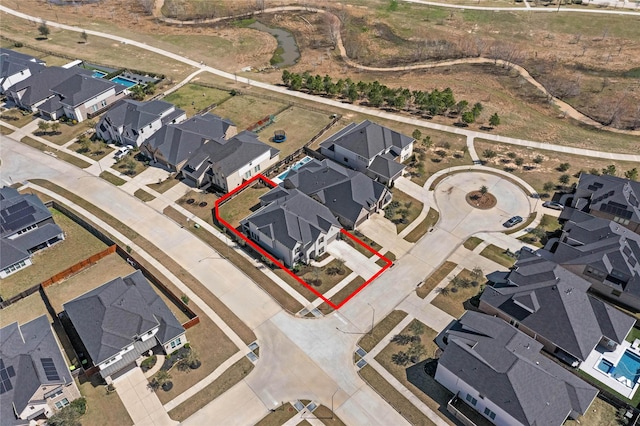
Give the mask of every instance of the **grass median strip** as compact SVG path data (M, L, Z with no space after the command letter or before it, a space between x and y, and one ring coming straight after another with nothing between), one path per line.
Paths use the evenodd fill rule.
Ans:
M228 246L203 228L199 228L189 227L186 221L186 217L172 207L168 206L163 213L181 225L184 226L219 253L224 255L235 265L239 268L251 279L276 300L285 309L293 313L295 313L302 309L302 305L294 299L272 280L259 270L249 261L234 250L230 250Z
M244 342L248 344L256 340L256 337L252 330L248 327L223 303L196 279L162 251L153 245L130 228L89 202L47 180L34 179L30 182L55 192L85 209L124 235L161 263L194 292L225 321ZM154 267L139 256L138 261L157 277L162 280L163 275ZM127 245L115 238L106 231L101 231L108 236L122 247ZM177 294L181 294L165 278L163 282ZM77 212L79 216L99 229L101 228ZM43 201L52 198L45 196ZM193 306L194 311L198 308Z
M387 251L383 256L392 262L396 261L396 257L394 253L390 251ZM380 258L376 261L376 263L377 265L383 267L388 263L384 260L385 259Z
M274 409L266 416L257 422L255 426L279 426L284 424L294 416L297 412L294 408L289 402Z
M359 288L365 281L362 277L358 276L329 299L335 304L339 304L347 297ZM326 303L322 303L318 308L322 313L326 314L330 313L333 309Z
M83 169L91 166L91 163L85 161L66 152L58 150L49 146L30 137L26 136L19 141L23 143L62 160Z
M450 272L454 270L457 265L456 263L450 261L446 261L433 273L427 278L425 280L422 285L418 288L417 293L418 297L423 299L445 278Z
M430 208L426 218L415 228L408 234L403 238L407 241L414 243L424 236L439 220L439 214L434 208Z
M416 425L435 425L431 420L389 383L372 367L368 365L359 370L359 374L368 384L371 387L411 424Z
M120 186L126 183L127 181L119 177L114 175L113 173L105 171L104 171L100 173L99 177L116 186Z
M387 334L407 316L406 312L398 310L394 310L380 322L374 326L372 333L366 335L358 341L358 346L368 352L372 350Z
M218 378L187 400L168 412L169 416L176 421L183 421L245 378L252 370L254 366L245 356L222 373Z
M142 189L139 189L134 192L134 196L141 200L141 201L146 202L154 200L156 197L150 194Z
M483 240L477 237L470 237L464 242L463 246L467 249L472 251L479 245L483 242Z

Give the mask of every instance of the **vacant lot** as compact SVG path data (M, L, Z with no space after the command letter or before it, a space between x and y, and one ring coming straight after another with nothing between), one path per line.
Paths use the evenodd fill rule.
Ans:
M240 221L260 208L260 202L259 197L265 194L272 188L259 182L258 182L250 187L244 188L240 193L224 203L219 210L220 217L227 221L233 228L237 228L240 224Z
M280 150L280 158L284 158L303 146L323 128L331 121L330 115L309 110L297 107L290 107L275 117L275 123L260 132L260 140L279 150ZM287 141L280 143L273 142L274 130L285 130L287 137Z
M615 166L615 173L622 177L625 172L633 168L639 168L638 164L593 157L587 157L536 149L528 149L512 145L502 144L476 139L474 145L478 154L485 163L485 165L510 172L531 184L539 194L551 194L563 185L569 186L576 182L581 172L601 174L603 170L611 165ZM567 183L563 184L559 180L563 175L567 175L569 179ZM492 150L496 155L491 158L487 158L486 154ZM521 166L516 165L516 159L522 159ZM544 187L548 181L550 190ZM567 164L562 169L561 164Z
M237 127L239 132L270 115L275 115L282 111L288 105L283 102L268 100L249 95L238 95L228 99L213 110L212 113L231 120ZM277 128L273 125L267 127L262 131L268 132Z
M43 281L71 266L105 249L106 245L65 215L54 209L50 209L54 220L62 229L65 235L65 240L58 243L53 246L35 253L32 258L32 265L0 281L0 293L3 297L7 298Z
M214 104L220 104L232 96L229 92L196 84L188 84L163 98L164 101L171 103L186 111L189 116Z

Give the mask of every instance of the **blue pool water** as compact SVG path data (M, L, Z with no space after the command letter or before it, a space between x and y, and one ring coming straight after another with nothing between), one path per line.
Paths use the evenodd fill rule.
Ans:
M115 83L120 84L126 87L131 87L137 84L138 83L121 77L115 77L110 80Z
M614 374L617 376L623 376L630 380L635 384L640 377L640 357L626 350L622 357L614 369L610 370L610 374Z
M604 359L601 359L597 367L598 367L599 370L605 373L610 373L608 372L612 369L613 365L612 363Z
M103 78L107 73L101 71L95 70L94 69L92 76L92 77L97 78Z
M313 158L307 156L302 159L296 163L289 169L288 169L276 177L277 180L278 178L281 182L282 181L286 178L288 174L291 169L296 170L297 170L305 164L311 161L312 159Z

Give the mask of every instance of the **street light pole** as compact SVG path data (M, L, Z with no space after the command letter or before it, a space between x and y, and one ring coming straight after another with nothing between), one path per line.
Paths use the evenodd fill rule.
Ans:
M370 303L366 303L372 308L372 317L371 328L369 334L371 336L373 335L373 331L375 322L375 309Z

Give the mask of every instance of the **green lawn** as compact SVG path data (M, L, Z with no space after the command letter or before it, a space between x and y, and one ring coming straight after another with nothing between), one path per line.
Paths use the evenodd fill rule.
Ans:
M458 318L463 315L466 311L465 303L478 294L481 290L483 285L486 281L483 275L474 285L469 284L473 279L471 271L463 269L436 297L432 302L434 306L448 313L453 317ZM458 285L459 280L466 280L463 285Z
M485 257L509 269L514 264L516 260L515 256L511 256L507 255L505 250L492 244L490 244L481 251L480 255Z
M518 238L520 240L538 247L543 247L546 243L551 235L555 234L561 227L557 217L544 214L539 224L536 228L533 233L528 233Z
M220 104L232 96L229 92L200 85L196 83L190 83L163 98L164 101L171 103L186 111L189 116L208 107L213 104Z
M80 168L86 168L92 164L73 155L67 153L63 151L60 151L36 140L30 137L26 136L21 139L20 142L33 147L51 155L55 156L55 157L74 165ZM0 127L0 129L5 129L4 127Z
M418 217L423 207L423 203L396 188L392 189L393 200L385 209L385 217L395 223L398 234L403 230Z
M111 183L116 186L120 186L127 182L127 181L119 177L114 175L113 173L105 171L104 171L100 173L99 177Z
M470 237L464 242L463 246L467 249L472 251L479 245L483 242L483 240L477 237Z
M115 391L108 393L106 391L106 384L97 374L89 378L83 375L77 381L80 392L86 399L87 404L85 414L80 417L79 421L83 424L95 426L106 426L119 425L124 426L133 425L133 421L130 417L119 396Z
M256 182L254 185L244 188L240 193L224 203L219 210L220 217L227 221L233 228L237 228L242 220L260 207L260 202L259 197L265 194L272 188L259 182Z
M430 208L426 218L415 228L408 234L403 238L412 243L417 242L421 238L438 222L439 218L439 214L434 208Z

